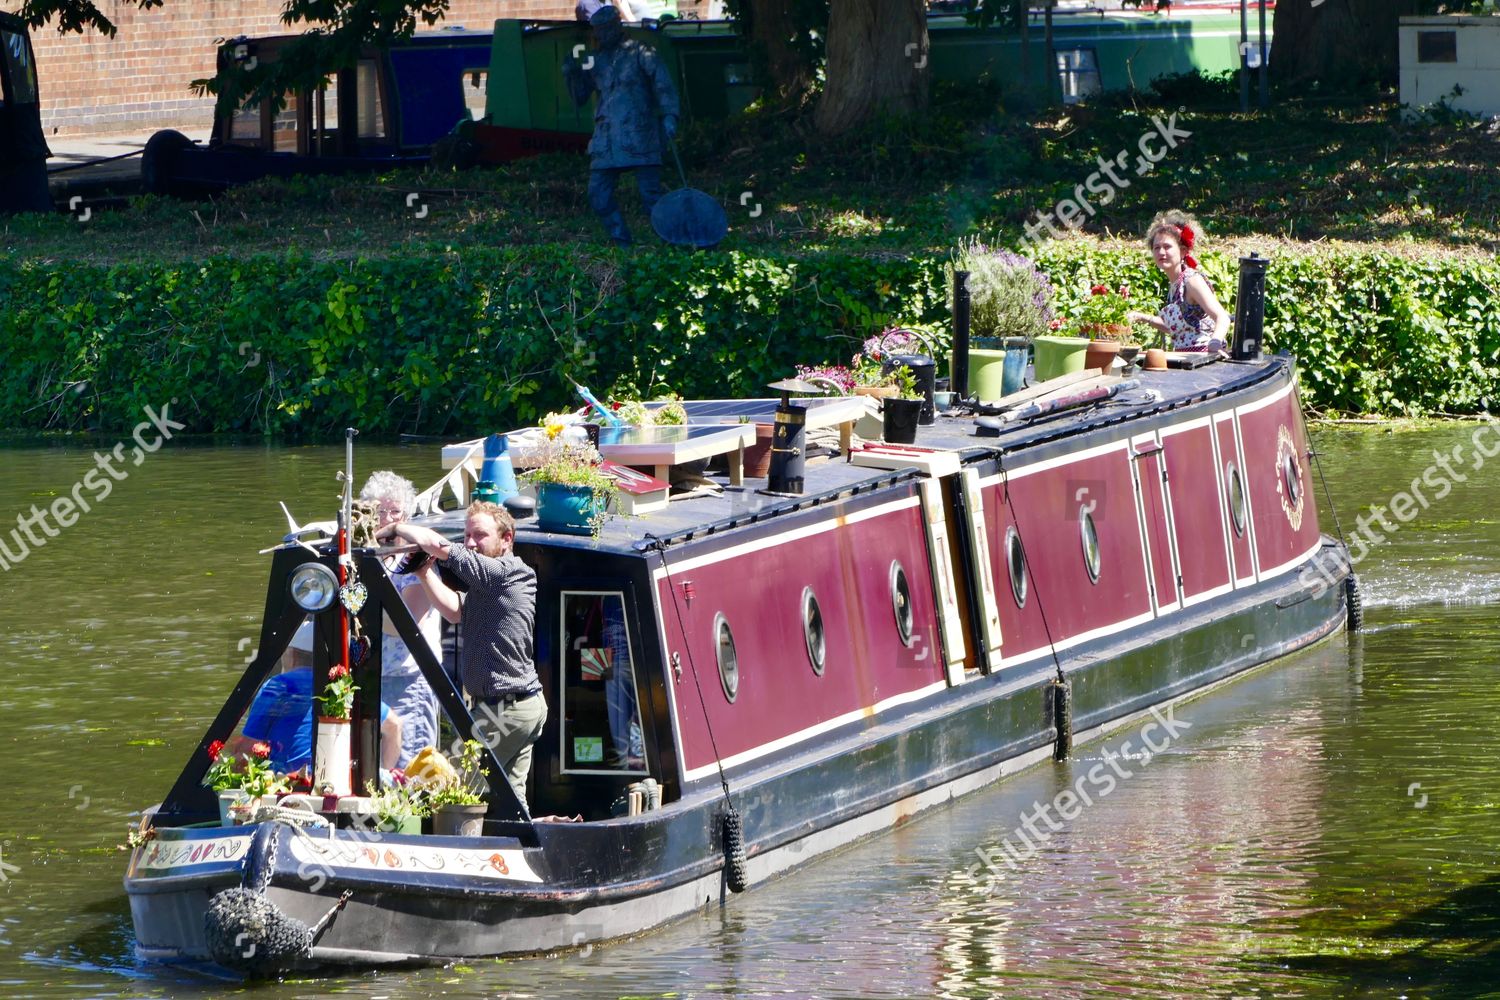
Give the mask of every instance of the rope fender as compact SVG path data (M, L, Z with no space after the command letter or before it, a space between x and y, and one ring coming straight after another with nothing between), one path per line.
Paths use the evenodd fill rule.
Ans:
M1357 575L1351 571L1345 579L1344 585L1346 602L1346 626L1348 631L1355 632L1362 630L1363 618L1362 596Z
M221 891L212 898L204 915L204 934L210 955L216 963L254 978L268 978L286 970L310 956L312 945L336 912L343 908L351 894L347 890L314 927L284 913L266 896L274 866L274 859L282 824L274 821L261 824L253 835L240 886Z
M748 886L748 878L744 845L742 819L737 811L731 805L723 816L721 829L724 860L724 876L727 887L732 892L741 894Z

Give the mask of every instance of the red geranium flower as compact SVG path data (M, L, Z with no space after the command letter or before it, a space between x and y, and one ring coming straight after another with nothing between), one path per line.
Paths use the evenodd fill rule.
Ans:
M617 411L621 409L623 405L621 401L613 401L611 404L612 410Z
M329 679L333 681L341 679L349 675L349 668L341 663L339 663L331 667L328 673Z
M208 754L212 760L216 760L223 749L225 745L223 741L219 740L215 740L208 746Z
M1111 290L1106 286L1102 284L1096 284L1091 287L1091 295L1109 295Z
M262 759L269 757L271 751L269 745L265 742L255 742L251 748L251 753L256 757Z
M1190 250L1194 247L1195 235L1194 231L1190 225L1184 225L1180 227L1180 240L1182 247L1186 250Z

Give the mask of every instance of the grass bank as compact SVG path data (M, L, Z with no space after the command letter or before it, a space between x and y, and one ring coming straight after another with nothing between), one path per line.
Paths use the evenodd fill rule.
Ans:
M1500 137L1493 126L1455 118L1404 124L1393 102L1358 107L1290 101L1261 114L1234 111L1232 82L1191 78L1164 81L1150 94L1042 113L1004 107L992 91L938 88L930 113L914 119L882 122L835 142L820 138L800 115L756 113L720 127L691 129L684 148L691 182L725 204L732 224L724 249L755 253L932 254L971 234L1006 243L1088 181L1103 159L1123 158L1125 180L1105 205L1096 196L1081 231L1094 237L1140 234L1153 213L1173 204L1195 212L1213 236L1270 238L1289 242L1344 241L1435 255L1500 249ZM67 215L0 222L0 253L14 260L142 261L297 251L313 259L422 256L438 250L564 244L592 252L605 244L586 203L586 161L577 156L549 156L457 173L407 172L360 178L310 178L250 185L205 203L143 197L80 222ZM1139 143L1173 115L1181 140L1146 171L1137 167ZM622 197L646 254L654 248L631 191Z

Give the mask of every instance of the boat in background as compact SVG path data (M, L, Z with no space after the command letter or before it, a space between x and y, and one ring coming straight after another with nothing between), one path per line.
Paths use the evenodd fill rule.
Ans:
M526 811L491 758L488 809L480 836L378 833L351 827L341 802L323 801L313 825L275 816L248 826L222 826L204 776L211 742L227 739L303 620L316 621L318 667L340 654L339 605L299 606L292 582L338 570L335 546L299 539L274 551L258 652L164 801L145 815L125 876L139 955L152 960L215 963L253 976L322 965L430 962L547 951L636 933L710 905L731 905L732 893L929 809L1343 628L1358 612L1347 550L1321 531L1293 359L1255 356L1176 370L1084 378L989 417L956 410L936 415L911 447L833 442L866 402L688 401L686 427L619 433L600 450L656 472L717 451L727 460L716 491L606 523L598 539L518 524L515 552L537 571L536 662L550 711L533 759ZM371 635L387 614L414 651L458 739L493 739L495 720L470 713L444 666L425 646L373 550L355 548L351 560L369 595L358 615ZM799 484L772 465L773 495L737 467L753 421L772 421L785 454L787 410L802 410L793 423L828 428L833 455L807 461ZM355 788L376 777L380 644L357 670ZM464 512L437 509L445 491L467 497L473 478L474 444L455 449L419 520L459 539Z
M332 72L322 88L287 95L286 106L278 112L268 103L216 115L207 144L196 143L175 130L153 134L143 153L140 178L147 194L202 196L265 177L381 171L406 167L498 164L545 153L585 151L594 123L593 102L578 107L567 93L559 66L593 44L587 26L571 21L503 18L484 30L453 26L417 34L384 50L367 47L354 68ZM1068 105L1108 92L1147 87L1156 79L1195 71L1215 75L1241 66L1238 9L1228 4L1180 4L1176 15L1087 7L1053 12L1050 49L1036 10L1026 35L1006 25L977 27L960 14L930 13L928 27L932 79L970 86L986 81L1006 92L1025 87L1044 92L1052 87ZM745 110L760 96L743 43L732 21L649 19L626 27L628 36L654 49L675 80L686 120L718 123ZM218 49L218 71L275 61L297 35L231 38Z

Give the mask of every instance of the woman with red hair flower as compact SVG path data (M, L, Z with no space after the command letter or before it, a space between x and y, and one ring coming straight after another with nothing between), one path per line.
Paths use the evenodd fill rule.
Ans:
M1192 252L1202 231L1198 221L1176 209L1158 215L1149 227L1146 240L1156 263L1169 282L1169 295L1158 315L1132 311L1129 316L1130 321L1146 323L1166 334L1173 350L1195 352L1217 352L1225 347L1230 320L1228 313L1218 301L1211 285L1199 270Z

